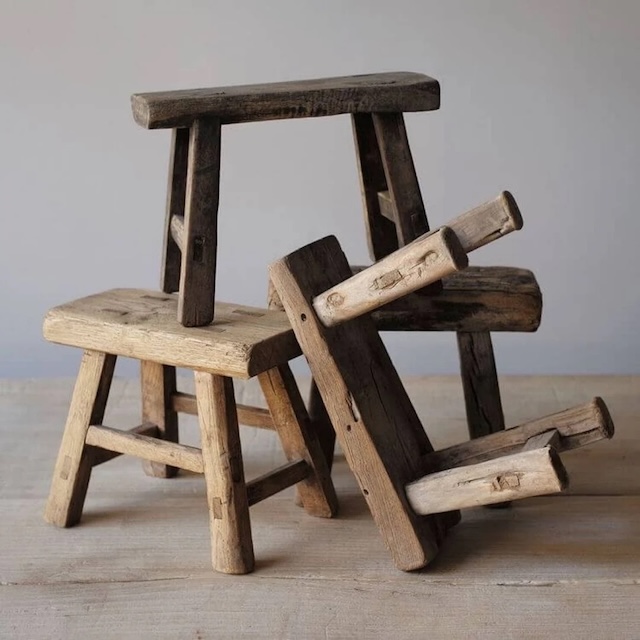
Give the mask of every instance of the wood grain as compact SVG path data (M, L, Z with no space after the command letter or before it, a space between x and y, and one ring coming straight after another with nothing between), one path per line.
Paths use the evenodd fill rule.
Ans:
M216 303L216 322L205 327L184 328L176 319L177 296L149 290L133 289L116 289L77 300L50 310L45 317L43 331L45 338L50 341L98 351L116 352L120 355L146 361L162 362L167 365L203 370L239 378L249 378L300 355L300 349L286 316L283 312L225 303Z
M134 120L140 125L148 129L163 128L188 127L198 118L216 117L224 124L290 118L329 116L344 113L422 111L439 109L440 89L437 81L422 74L407 72L384 73L260 84L134 94L131 99Z
M141 373L142 422L156 425L159 437L167 441L177 443L179 438L178 423L178 416L172 405L172 397L176 392L176 372L175 367L147 361L140 361ZM145 460L142 465L146 474L154 477L167 478L174 477L177 472L177 468L151 461Z
M445 226L432 233L425 235L387 256L368 268L350 277L316 296L312 304L317 317L327 328L374 310L389 302L400 298L467 266L468 260L455 234Z
M412 510L406 500L404 485L421 475L421 457L433 450L376 330L370 319L361 317L327 330L317 319L308 300L348 277L352 272L335 238L329 237L305 247L270 265L270 276L279 294L310 367L349 465L356 477L374 518L398 568L409 570L422 567L435 557L445 524L434 517L420 518Z
M232 379L195 370L195 380L205 477L211 534L213 568L223 573L240 574L251 572L254 567L254 556L250 522L248 500L237 420Z
M470 438L475 438L504 430L505 424L501 401L500 391L490 332L457 332L457 338L461 376L464 393L468 428Z
M257 376L287 459L291 462L297 459L303 459L313 471L297 484L300 500L308 514L328 518L335 516L338 509L338 501L328 465L315 432L311 427L305 406L290 369L288 365L281 365Z
M416 513L423 515L498 503L535 496L551 494L562 491L568 485L568 476L557 453L549 446L544 446L469 465L449 469L431 474L407 485L407 495L409 502Z
M373 319L379 331L460 331L465 332L506 331L529 332L536 331L539 326L542 312L542 298L539 286L532 272L528 270L508 267L482 267L470 266L464 270L443 278L443 290L438 296L422 296L411 294L390 303L372 313ZM269 306L273 309L283 309L278 295L270 282L269 287ZM356 273L365 268L361 266L351 267Z
M221 127L219 119L198 119L192 124L190 132L186 188L183 242L179 289L178 318L182 325L189 327L204 326L213 321L214 311L216 263L217 253L217 218L219 198L220 158L220 143Z
M133 456L176 468L185 469L197 473L203 473L202 453L196 448L162 440L131 431L122 431L102 425L91 425L87 432L86 441L88 445L111 451Z
M255 505L263 500L276 494L285 489L306 479L313 471L307 462L303 460L293 460L283 465L277 469L266 473L259 477L247 482L247 493L249 506Z
M181 244L177 242L173 234L172 223L179 218L184 219L190 133L188 129L174 129L172 133L166 206L162 270L161 275L161 290L166 293L172 293L178 291L180 284L181 254Z
M103 419L116 361L116 356L92 351L84 351L60 446L44 516L46 521L61 527L69 527L77 524L80 520L91 474L92 463L90 452L86 450L85 443L87 431L91 423L100 423Z

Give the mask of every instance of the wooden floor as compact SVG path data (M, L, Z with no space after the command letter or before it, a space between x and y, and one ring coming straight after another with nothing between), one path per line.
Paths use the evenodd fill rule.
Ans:
M531 499L505 510L473 509L465 512L436 562L425 571L409 574L395 570L343 458L339 455L334 474L342 509L337 520L313 519L293 504L291 489L252 508L252 519L257 562L255 574L240 577L216 574L210 569L208 528L203 481L199 476L186 474L169 481L144 476L137 461L121 457L95 470L82 523L76 528L61 531L44 523L41 516L72 385L70 380L0 381L0 638L27 638L383 638L640 638L640 377L504 378L503 401L509 426L603 395L610 407L617 428L615 439L564 455L572 484L566 495ZM408 380L409 390L437 448L465 439L462 394L459 381L451 376ZM251 478L281 460L273 432L243 429L246 472ZM138 423L138 390L135 381L116 380L105 424L127 428ZM182 419L184 442L197 444L195 419ZM239 393L242 402L253 402L259 393L250 385Z

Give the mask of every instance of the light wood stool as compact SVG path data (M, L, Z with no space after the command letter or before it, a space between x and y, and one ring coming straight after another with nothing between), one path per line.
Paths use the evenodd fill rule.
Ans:
M222 303L215 303L216 322L205 327L185 329L177 320L178 296L145 290L118 289L83 298L50 310L44 321L44 335L49 341L85 349L56 465L45 515L46 521L64 527L75 525L80 519L92 468L124 453L145 459L147 473L168 478L179 468L204 474L210 519L213 567L220 572L239 574L253 571L254 557L248 507L296 483L301 501L309 515L331 518L337 511L337 500L328 468L287 362L301 354L285 313ZM141 360L143 389L143 424L128 431L118 431L102 424L117 355ZM246 424L276 429L288 461L285 465L250 482L245 481L237 418ZM232 378L246 379L257 376L270 410L236 406ZM201 449L178 444L177 415L179 411L198 415L201 433ZM196 396L176 391L175 366L195 370Z

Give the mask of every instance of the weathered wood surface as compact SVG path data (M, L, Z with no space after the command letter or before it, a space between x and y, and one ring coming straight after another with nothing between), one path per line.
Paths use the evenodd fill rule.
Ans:
M106 352L116 352L122 356L164 363L173 366L199 369L233 377L248 378L296 357L300 354L300 349L285 314L281 312L225 303L216 303L216 321L209 326L188 328L181 325L176 318L178 295L138 289L115 289L67 303L49 311L45 318L43 332L46 339L58 343Z
M211 572L203 477L185 473L168 482L144 476L136 460L124 456L94 470L82 525L64 531L42 523L42 510L73 386L73 379L0 380L0 436L4 460L0 468L0 601L0 636L22 640L130 638L136 640L153 630L158 637L191 638L225 637L376 638L416 639L428 632L431 638L551 638L633 638L640 623L640 476L637 462L640 457L640 378L628 376L558 377L503 377L503 405L510 425L603 395L616 422L616 437L609 442L561 454L573 483L561 496L520 501L509 510L468 509L429 570L408 575L393 568L355 481L339 452L333 474L341 501L341 516L333 521L308 518L292 503L293 488L252 507L258 559L255 574L234 578ZM463 393L457 376L405 379L405 384L438 449L466 439ZM244 461L249 479L285 461L276 434L265 430L242 430ZM120 427L139 421L140 394L138 380L115 379L105 422ZM256 381L238 386L238 401L255 405L262 396ZM185 443L197 445L199 438L195 418L184 415L182 429ZM180 389L190 389L193 381L181 379Z
M180 281L182 236L179 241L174 234L174 221L180 218L183 224L186 198L187 172L190 133L188 129L175 129L172 133L165 219L164 243L162 256L161 285L161 290L166 293L178 292Z
M496 331L533 332L539 327L542 310L542 298L539 286L532 272L524 269L505 267L484 267L470 266L443 279L443 290L438 296L424 296L411 294L390 303L371 314L379 331L454 331L473 332ZM269 306L273 309L283 309L279 298L271 283L269 283ZM353 267L356 272L361 271L363 267Z
M464 268L468 265L468 259L455 234L448 227L443 227L432 233L421 237L377 262L368 268L331 287L314 298L313 307L317 316L324 325L329 327L362 315L415 291L436 281L444 276Z
M186 327L205 326L213 320L214 315L217 250L217 219L219 199L221 127L218 119L199 119L190 128L186 185L184 222L182 232L182 249L179 287L178 320Z
M425 515L472 507L501 503L524 498L552 494L562 491L568 485L568 476L556 451L551 446L543 446L473 464L448 469L430 474L407 485L407 497L412 507L418 514Z
M411 510L405 494L404 486L422 475L421 458L433 449L373 323L366 315L328 329L320 323L310 303L315 296L344 280L351 271L336 238L327 236L273 263L269 270L271 279L281 298L334 427L338 440L357 479L385 543L391 553L397 567L406 570L421 568L433 560L447 525L444 517L435 516L419 517Z
M219 118L223 124L280 119L327 116L349 113L429 111L440 108L440 89L437 81L425 75L411 72L389 72L384 73L260 84L133 94L131 100L134 119L140 125L148 129L187 127L197 118L208 117Z

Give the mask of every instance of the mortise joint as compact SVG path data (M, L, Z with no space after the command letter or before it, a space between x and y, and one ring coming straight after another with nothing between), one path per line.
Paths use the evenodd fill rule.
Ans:
M200 264L204 262L204 258L205 238L202 236L196 236L193 238L192 249L192 261Z
M500 491L517 489L520 485L520 474L513 473L511 474L499 475L495 477L491 484L492 491Z

